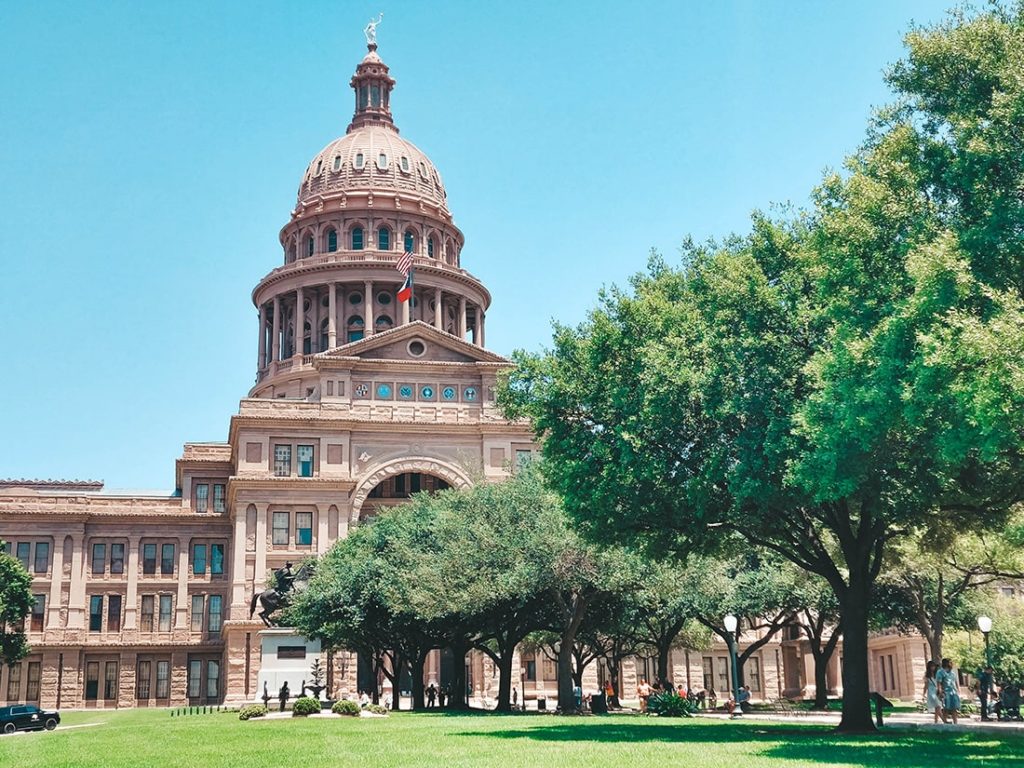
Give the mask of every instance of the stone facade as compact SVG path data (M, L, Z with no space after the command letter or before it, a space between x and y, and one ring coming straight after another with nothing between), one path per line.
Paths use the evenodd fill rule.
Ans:
M452 220L439 174L425 154L399 135L389 111L393 81L372 44L352 80L357 109L347 132L315 156L302 178L295 207L281 233L282 263L259 281L251 296L258 312L257 381L231 420L227 443L187 443L176 465L176 492L170 496L120 496L103 493L100 482L0 480L0 537L32 573L37 606L26 626L33 651L22 663L0 670L0 703L37 702L48 707L126 707L249 702L260 698L261 622L251 618L251 601L276 568L325 551L353 526L418 490L500 480L537 447L526 424L506 421L495 404L495 378L508 361L484 348L485 313L492 299L483 284L460 265L464 237ZM813 674L798 639L762 647L747 669L756 699L805 694ZM678 649L671 658L675 680L688 687L727 689L728 658L723 646L704 653ZM906 695L919 675L920 644L893 637L880 642L878 653L895 694ZM524 654L513 666L521 700L555 696L554 666L545 659ZM369 685L356 657L346 652L325 657L330 691L341 695ZM497 677L490 659L474 654L468 669L474 697L484 704L497 696ZM629 699L639 677L654 677L651 660L634 659L622 670L622 696ZM405 276L395 267L403 257L411 261L415 275L411 302L397 300ZM427 661L426 682L445 683L446 659L438 651ZM588 689L603 681L607 671L594 664L585 679Z

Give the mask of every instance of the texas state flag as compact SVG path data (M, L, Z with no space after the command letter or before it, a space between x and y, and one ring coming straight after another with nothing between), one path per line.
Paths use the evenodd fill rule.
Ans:
M397 294L397 297L400 302L404 302L410 300L412 296L413 280L413 271L411 268L406 276L405 282Z

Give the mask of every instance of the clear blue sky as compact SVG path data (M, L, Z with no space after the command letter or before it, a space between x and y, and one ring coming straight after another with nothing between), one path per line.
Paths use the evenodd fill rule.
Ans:
M577 323L594 303L598 289L641 269L652 246L671 257L686 234L702 239L745 229L751 211L779 201L802 205L824 171L860 143L871 108L891 100L881 77L885 66L902 56L902 36L911 23L939 20L950 2L535 2L72 2L34 1L0 7L0 261L3 289L0 312L5 349L0 371L0 477L102 478L109 488L173 488L175 460L187 440L226 440L229 418L254 380L258 338L250 290L282 258L277 240L309 158L347 126L353 104L347 82L365 50L361 28L379 9L386 13L379 31L380 52L398 82L391 104L400 129L432 158L445 179L451 210L467 238L462 262L491 288L487 344L498 352L540 347L550 339L550 320Z

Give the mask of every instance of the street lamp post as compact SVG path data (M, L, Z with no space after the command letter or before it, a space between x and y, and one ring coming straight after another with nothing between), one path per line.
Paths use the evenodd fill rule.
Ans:
M736 643L736 633L738 625L738 620L735 615L729 614L724 617L724 625L727 632L731 666L732 670L733 684L733 697L734 707L733 714L741 714L742 711L739 705L739 688Z
M978 627L983 635L985 647L986 666L991 666L991 659L989 639L989 634L992 628L992 618L983 615L978 617L977 622Z

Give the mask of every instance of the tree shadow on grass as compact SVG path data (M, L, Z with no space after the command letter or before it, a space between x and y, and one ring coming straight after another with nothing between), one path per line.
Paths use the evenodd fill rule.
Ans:
M492 731L463 731L454 735L489 738L566 742L689 744L697 750L706 745L710 751L716 745L733 744L731 751L744 744L748 755L787 760L797 760L819 765L846 764L866 766L899 766L909 768L946 768L951 765L998 766L1005 768L1024 768L1024 738L1012 734L1006 737L987 734L885 730L877 734L850 736L836 734L828 727L802 726L775 727L750 724L704 724L692 722L609 722L595 723L583 721L577 723L561 723Z

